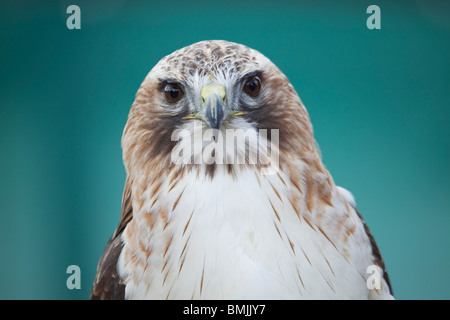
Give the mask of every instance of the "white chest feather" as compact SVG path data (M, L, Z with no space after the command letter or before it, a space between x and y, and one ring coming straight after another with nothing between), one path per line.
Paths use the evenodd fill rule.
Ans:
M345 248L333 242L322 232L331 228L327 222L323 226L311 224L295 211L290 198L290 184L279 175L261 176L250 170L242 171L236 178L228 174L225 168L218 168L213 180L203 174L189 173L170 191L168 183L160 188L167 196L164 201L154 202L147 191L142 198L145 204L140 211L134 213L133 226L129 225L123 235L125 246L118 264L119 271L126 284L126 297L132 299L262 299L364 298L370 294L366 284L365 268L370 264L369 257L370 251L366 243L358 244L353 236ZM349 220L357 229L362 228L353 216L349 214ZM358 250L353 256L343 254L343 248L345 252L353 249ZM339 195L333 194L333 200ZM162 218L160 212L166 213Z

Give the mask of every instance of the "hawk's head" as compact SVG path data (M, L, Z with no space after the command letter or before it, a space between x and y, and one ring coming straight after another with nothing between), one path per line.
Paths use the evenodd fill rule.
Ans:
M183 150L184 165L205 164L204 150L207 144L215 141L218 135L225 139L227 129L242 129L246 134L233 136L234 146L244 146L245 150L226 149L220 162L206 163L206 172L213 175L217 163L225 163L229 171L233 171L233 161L240 152L251 152L249 139L261 139L260 129L266 129L265 142L271 141L272 129L278 130L278 148L280 156L280 165L290 158L299 158L308 160L312 163L320 163L308 114L296 92L285 75L267 58L257 51L240 44L223 41L202 41L176 51L162 59L149 73L138 90L135 101L131 109L122 142L125 164L128 172L135 169L145 175L150 170L162 171L167 169L174 164L171 156L177 144L180 140L194 147ZM209 140L204 134L209 128L211 133ZM199 152L203 151L203 158L199 160ZM196 143L200 143L200 149L192 145ZM202 128L198 132L194 128Z

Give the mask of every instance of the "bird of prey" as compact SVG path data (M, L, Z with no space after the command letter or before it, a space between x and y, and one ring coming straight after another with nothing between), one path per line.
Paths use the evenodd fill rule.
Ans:
M122 137L123 159L127 175L124 189L120 222L108 243L99 262L90 299L393 299L393 294L382 257L368 228L355 206L354 198L350 192L336 185L322 162L308 113L288 78L264 55L244 45L220 40L199 42L178 50L160 60L144 79L136 94Z

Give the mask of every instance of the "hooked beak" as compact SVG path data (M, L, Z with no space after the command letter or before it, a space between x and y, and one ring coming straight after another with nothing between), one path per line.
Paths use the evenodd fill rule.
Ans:
M233 112L227 108L226 103L226 93L225 88L219 85L215 84L209 84L202 88L201 92L202 104L202 110L198 113L185 116L183 119L199 119L204 121L213 129L219 129L221 124L230 116L239 116L247 113L242 111L237 112Z
M226 94L225 89L221 86L213 84L206 86L202 88L201 94L202 100L202 110L204 110L204 118L209 125L213 129L218 129L225 118L226 114L225 104Z

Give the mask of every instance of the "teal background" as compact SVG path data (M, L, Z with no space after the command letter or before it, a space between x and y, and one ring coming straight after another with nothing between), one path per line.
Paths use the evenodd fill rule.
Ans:
M449 2L439 1L258 1L186 2L173 0L169 2L82 1L0 2L0 299L87 299L103 247L118 223L125 174L121 157L120 138L137 88L150 69L164 56L191 43L207 39L223 39L245 44L263 53L279 66L290 79L309 111L325 164L338 184L351 190L382 251L397 299L450 299L450 293L449 196L450 160L450 36ZM81 30L68 30L66 8L71 3L81 7ZM66 268L73 263L81 267L81 290L68 290ZM366 9L372 3L381 7L381 30L368 30Z

